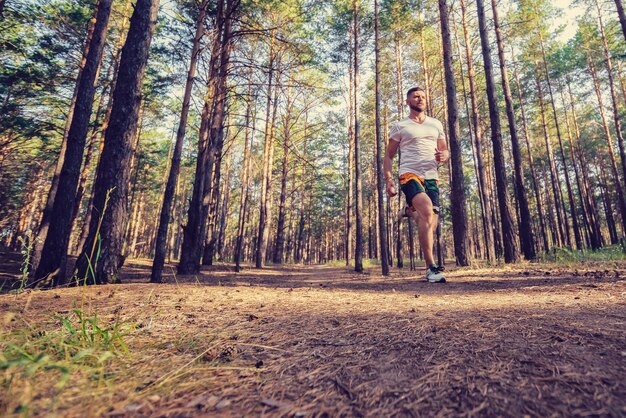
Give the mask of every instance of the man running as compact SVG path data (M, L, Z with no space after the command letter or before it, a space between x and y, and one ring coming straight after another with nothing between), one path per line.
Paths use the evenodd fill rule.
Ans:
M407 91L406 103L410 109L409 117L395 123L390 129L389 138L383 165L387 193L391 198L397 194L392 174L392 161L399 148L401 152L399 168L401 190L405 195L408 207L402 210L402 216L410 216L418 223L418 234L426 265L426 281L433 283L445 283L443 268L435 264L433 254L434 232L438 224L439 202L438 175L437 164L446 162L449 157L443 127L440 121L425 114L426 104L426 93L421 87L413 87Z

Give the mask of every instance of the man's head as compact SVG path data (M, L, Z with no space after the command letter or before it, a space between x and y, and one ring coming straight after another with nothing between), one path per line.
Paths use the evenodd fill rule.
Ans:
M407 92L406 102L410 109L419 113L423 112L426 108L426 93L424 89L420 87L411 87Z

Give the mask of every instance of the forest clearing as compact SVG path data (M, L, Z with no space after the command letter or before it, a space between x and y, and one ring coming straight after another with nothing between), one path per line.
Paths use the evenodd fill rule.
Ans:
M20 417L180 417L195 416L348 417L480 416L551 417L626 417L626 11L619 0L0 0L0 415Z
M79 417L90 416L153 417L218 416L407 416L622 416L626 415L626 262L592 262L564 265L537 263L485 269L452 269L446 285L425 283L422 272L394 271L387 278L371 267L360 275L343 266L269 266L261 271L246 268L237 274L228 265L213 265L195 277L167 275L165 284L149 284L149 260L130 260L123 270L124 284L22 292L0 296L4 359L12 355L13 363L3 371L4 388L0 397L1 415ZM97 333L93 343L71 334L59 318L68 319L81 334L77 309L87 318L97 317L98 327L111 329L116 324L124 349L114 340L107 349ZM97 359L110 350L111 357L99 363ZM9 277L5 264L0 271L4 278ZM82 357L76 354L89 347L90 351ZM88 323L87 334L94 332Z

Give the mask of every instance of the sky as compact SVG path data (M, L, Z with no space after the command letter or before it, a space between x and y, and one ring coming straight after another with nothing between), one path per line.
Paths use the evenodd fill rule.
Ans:
M578 5L576 6L572 6L573 0L553 0L553 4L557 7L563 10L563 14L561 18L556 21L564 25L564 30L561 35L561 40L566 41L572 38L576 34L577 26L576 19L584 13L584 8Z

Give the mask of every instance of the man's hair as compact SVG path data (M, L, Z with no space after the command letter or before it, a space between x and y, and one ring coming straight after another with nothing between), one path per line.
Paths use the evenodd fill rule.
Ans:
M425 92L424 88L418 86L410 88L407 92L407 96L406 94L407 99L410 97L413 92L418 91L423 91L425 94Z

